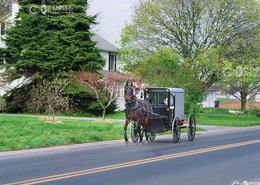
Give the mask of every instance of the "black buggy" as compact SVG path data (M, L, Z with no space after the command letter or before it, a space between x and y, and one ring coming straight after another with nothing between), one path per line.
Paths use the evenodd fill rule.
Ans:
M194 114L190 114L187 120L184 119L184 90L180 88L149 88L144 90L144 99L148 100L152 107L153 112L151 116L150 122L144 130L148 133L148 137L150 141L154 141L157 133L163 132L171 130L172 132L173 142L176 143L179 141L181 133L181 129L187 128L187 132L189 141L193 141L195 137L196 131L196 122ZM131 127L131 137L133 142L137 142L139 138L138 131L139 128L137 123L132 122Z

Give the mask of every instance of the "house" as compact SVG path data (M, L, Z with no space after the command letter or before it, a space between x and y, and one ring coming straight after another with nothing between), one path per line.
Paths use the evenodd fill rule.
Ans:
M92 39L94 41L98 44L96 46L100 51L101 55L102 55L106 62L105 66L104 66L103 70L108 71L122 71L123 66L118 61L117 52L118 54L118 48L114 45L108 41L104 38L97 34L93 36Z
M240 109L240 101L234 96L230 94L224 92L219 88L218 87L213 85L214 86L209 87L206 95L201 103L202 108L214 108L216 105L216 101L220 101L219 107L221 108ZM247 108L260 108L260 93L259 93L253 97L247 104Z
M5 35L6 31L7 28L11 26L14 21L15 18L19 8L19 6L16 0L11 0L13 1L0 1L0 7L6 7L6 10L4 15L2 12L2 8L0 8L1 11L0 16L0 48L4 48L5 46L3 39ZM0 61L0 63L2 62L4 61Z
M118 73L122 74L123 66L119 61L118 63L117 51L118 53L118 48L114 45L101 36L96 34L92 38L93 41L96 42L96 46L100 51L100 53L103 57L106 62L102 73L107 75L109 71L109 73ZM5 31L7 27L11 26L19 9L19 5L18 5L16 0L12 0L12 5L11 12L13 13L9 13L7 18L5 22L1 23L0 28L1 26L1 29L0 48L6 47L3 41L3 39L5 35ZM1 97L5 93L7 89L11 89L23 84L24 81L27 81L23 78L21 78L4 87L5 86L0 86L0 95ZM121 98L121 95L118 99L119 110L125 109L124 108L124 103L122 102L123 98L123 93ZM1 70L0 71L0 83L1 81L1 73L5 71ZM4 62L0 61L0 64Z

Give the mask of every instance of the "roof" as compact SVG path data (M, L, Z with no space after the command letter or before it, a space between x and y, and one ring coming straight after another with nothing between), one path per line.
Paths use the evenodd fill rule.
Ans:
M100 71L101 73L102 74L103 74L105 78L111 76L115 75L123 80L129 80L136 81L140 81L138 78L130 74L118 72L119 71L111 71L104 70Z
M184 93L184 89L180 88L174 88L160 87L156 87L152 88L148 88L148 90L163 91L169 90L170 92L175 93Z
M97 34L95 34L92 38L93 41L97 42L97 45L96 45L98 49L102 50L100 51L113 52L117 52L118 48L114 45L102 37Z

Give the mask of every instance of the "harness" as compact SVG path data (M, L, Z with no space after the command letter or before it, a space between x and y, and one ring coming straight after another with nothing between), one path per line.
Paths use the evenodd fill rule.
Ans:
M139 106L140 108L138 101L138 100L135 96L135 102L134 106L132 106L128 103L125 103L125 106L127 110L129 110L133 111L137 109Z

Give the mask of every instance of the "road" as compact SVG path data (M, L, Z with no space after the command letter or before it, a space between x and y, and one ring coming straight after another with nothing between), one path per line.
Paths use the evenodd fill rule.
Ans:
M0 184L39 184L86 185L173 185L231 185L229 184L240 185L234 181L245 182L260 183L260 127L249 128L225 129L222 128L207 132L203 132L197 135L194 142L188 142L186 134L182 135L180 143L173 144L170 136L164 136L159 138L153 143L124 144L123 141L110 142L106 142L102 144L93 144L57 147L46 149L16 152L0 153Z

